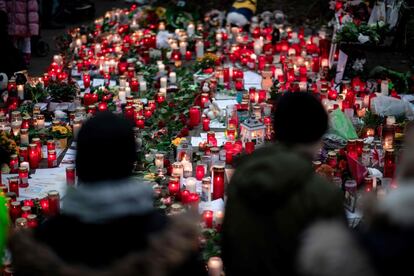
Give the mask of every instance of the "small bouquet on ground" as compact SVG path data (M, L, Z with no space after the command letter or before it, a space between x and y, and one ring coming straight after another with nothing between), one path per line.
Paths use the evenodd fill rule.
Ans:
M50 131L51 136L56 140L59 141L61 149L66 148L67 144L67 139L71 137L72 135L72 131L71 127L65 124L61 123L62 124L54 125L53 125Z

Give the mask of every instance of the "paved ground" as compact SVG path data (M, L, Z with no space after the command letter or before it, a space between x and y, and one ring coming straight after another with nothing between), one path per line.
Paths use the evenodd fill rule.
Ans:
M37 57L33 56L31 62L29 70L30 74L34 76L40 75L45 72L47 67L50 63L54 54L57 52L54 41L54 38L62 34L66 30L41 30L42 39L46 41L50 46L51 50L48 56L44 57ZM96 13L96 17L102 16L106 11L110 10L115 7L126 7L130 6L122 0L91 0L95 3ZM67 28L74 27L82 24L82 21L73 25L67 25Z

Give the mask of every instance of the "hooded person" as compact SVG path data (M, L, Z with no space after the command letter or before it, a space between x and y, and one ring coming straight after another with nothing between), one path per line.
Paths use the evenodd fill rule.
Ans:
M412 124L406 127L404 155L400 160L398 176L398 189L388 187L388 193L378 201L374 194L364 200L364 222L358 231L353 231L336 221L320 221L311 226L305 233L298 260L298 266L304 275L313 276L380 276L411 275L412 267L412 261L414 257L414 215L413 211L414 205L414 161L412 157L414 150L414 129Z
M13 257L13 266L17 275L66 275L202 275L205 271L197 256L197 227L189 218L176 216L169 218L153 208L153 192L149 185L131 176L136 158L134 131L130 122L109 112L103 112L88 120L81 129L78 135L77 145L76 166L79 182L77 189L69 189L63 201L61 214L48 220L37 228L34 233L17 233L11 238L10 247Z
M337 218L345 223L345 218L341 193L333 185L314 173L311 158L328 126L328 117L322 106L313 96L303 93L288 94L281 97L275 113L276 145L260 148L239 163L228 187L226 208L223 226L223 260L226 270L226 275L297 275L296 266L297 255L300 242L300 237L305 229L317 220L324 218ZM303 128L310 131L299 132L293 128ZM307 124L314 124L312 129ZM299 133L299 137L294 136Z

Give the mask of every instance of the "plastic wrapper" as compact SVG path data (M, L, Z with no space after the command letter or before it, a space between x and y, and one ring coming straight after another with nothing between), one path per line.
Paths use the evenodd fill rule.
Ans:
M331 113L330 119L331 127L331 133L337 135L346 140L356 139L359 137L358 136L350 120L341 110L337 109L332 112Z
M404 115L410 120L414 120L414 114L413 110L408 102L396 98L385 96L377 96L371 100L371 111L375 114L382 116L400 116Z

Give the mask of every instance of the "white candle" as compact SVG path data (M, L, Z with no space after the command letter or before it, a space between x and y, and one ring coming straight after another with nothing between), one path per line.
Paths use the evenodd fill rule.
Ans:
M36 119L37 129L43 129L45 126L45 120L44 116L40 116L42 117L39 117Z
M163 169L164 165L164 154L158 153L156 154L155 155L155 166L159 169Z
M382 80L381 83L381 91L382 95L387 96L388 96L389 92L389 90L388 81L386 80Z
M24 85L17 85L17 90L18 96L22 101L24 98Z
M221 276L223 271L223 263L220 257L210 257L208 261L208 272L209 276Z
M159 93L161 93L165 98L167 94L167 89L165 88L161 88L159 89Z
M159 63L161 64L158 64L158 69L161 74L163 74L165 70L165 65L163 63Z
M198 40L196 43L196 57L198 58L202 58L204 55L204 42L202 40Z
M128 85L125 89L125 95L126 97L130 97L131 95L131 89Z
M101 44L97 43L95 45L95 54L97 54L101 52Z
M220 32L216 34L216 42L218 46L221 46L222 42L222 32L221 34Z
M194 35L195 27L193 23L190 23L187 27L187 32L188 36L192 36Z
M160 88L167 88L167 78L165 77L161 77L160 82Z
M185 41L181 41L179 44L179 46L180 52L182 56L185 56L187 48L187 43Z
M169 77L171 83L175 84L176 82L176 72L170 72Z
M145 92L147 89L147 85L146 81L140 81L139 84L140 92Z
M119 84L120 88L125 88L126 86L126 82L127 84L126 78L125 76L121 76L119 79Z
M126 90L122 89L120 89L118 95L118 97L122 104L126 103Z
M24 145L28 145L29 143L29 135L27 130L21 130L20 135L21 144Z
M261 41L256 40L254 43L254 51L256 55L260 55L262 52L262 46L260 42Z
M197 181L196 178L192 177L188 177L186 180L185 185L187 190L191 193L196 193L196 185ZM184 166L184 171L186 171L186 170Z

